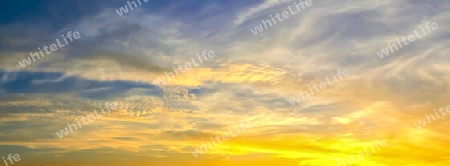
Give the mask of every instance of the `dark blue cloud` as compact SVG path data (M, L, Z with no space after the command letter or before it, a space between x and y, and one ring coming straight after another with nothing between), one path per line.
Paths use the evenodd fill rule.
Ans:
M48 20L54 27L59 27L86 17L94 15L107 8L115 10L127 4L127 0L110 0L106 1L102 0L83 0L71 1L49 0L22 0L20 1L3 1L0 10L1 17L0 18L0 24L8 24L16 22L29 21L37 21ZM153 0L145 3L141 0L142 4L139 8L143 8L149 14L158 14L169 16L173 18L187 18L185 17L200 19L204 19L213 14L217 14L219 12L229 12L235 10L241 10L252 5L263 2L263 0L251 0L247 1L235 0L188 0L184 1L176 0ZM206 10L204 9L211 6L219 6L213 10Z
M155 85L139 82L115 80L113 81L107 81L89 80L73 76L65 76L64 73L54 72L10 72L0 71L0 90L4 93L0 95L7 98L13 94L64 94L69 93L81 97L93 99L101 99L126 97L130 95L139 96L162 96L163 92L161 88ZM201 95L204 90L195 88L193 89L188 89L189 93L192 93L196 95Z
M40 93L71 93L90 98L107 98L113 95L116 97L123 95L130 90L135 89L142 89L147 91L146 95L157 95L161 93L161 90L156 86L143 83L127 81L103 81L89 80L71 76L66 76L62 73L40 72L10 72L0 71L0 75L1 81L0 88L5 94L23 93L27 94Z
M9 24L17 22L40 22L45 21L49 23L56 29L63 27L68 24L89 16L96 15L97 13L105 8L114 8L125 2L116 0L101 1L103 0L84 0L70 1L48 0L22 0L20 1L6 1L2 2L0 9L0 13L3 17L0 17L0 24Z

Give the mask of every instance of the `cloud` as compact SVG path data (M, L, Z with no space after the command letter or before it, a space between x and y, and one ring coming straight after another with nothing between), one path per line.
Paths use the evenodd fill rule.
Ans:
M333 165L336 159L361 151L367 144L377 139L388 139L389 150L380 152L370 160L359 161L360 165L404 165L432 160L439 164L447 162L438 155L434 158L420 154L431 149L442 154L446 154L448 123L444 117L420 130L416 130L413 124L440 106L448 105L449 37L448 5L442 0L424 4L416 0L388 1L313 1L312 7L255 36L248 29L260 23L261 18L286 9L287 1L195 1L148 3L123 17L118 17L114 10L121 6L123 2L100 3L98 10L92 6L81 16L72 16L67 21L60 12L54 20L65 20L55 28L43 22L26 20L0 26L0 111L0 144L32 150L47 149L44 154L109 153L129 153L126 158L131 160L143 155L162 163L178 162L161 159L178 157L187 163L204 162L203 158L193 160L190 151L241 121L252 121L253 128L208 152L207 156L220 164L227 164L223 160L245 165L239 158L259 156L266 158L265 164L273 162L301 165ZM184 64L203 50L214 50L216 57L172 79L168 84L188 89L192 96L185 105L168 110L166 97L174 94L175 90L153 85L153 81L179 64ZM16 63L38 47L53 42L55 37L70 31L80 31L82 38L63 49L22 70ZM57 139L54 133L73 121L73 117L89 113L107 100L121 103L119 110L82 128L63 139ZM411 34L426 22L437 22L440 28L383 59L377 57L376 52L395 42L397 38ZM324 81L340 68L349 70L351 75L293 107L286 101L311 85ZM162 118L129 116L128 111L133 109L152 110L166 113Z

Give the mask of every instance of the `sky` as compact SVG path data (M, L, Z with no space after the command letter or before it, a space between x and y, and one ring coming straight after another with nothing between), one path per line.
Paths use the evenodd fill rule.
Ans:
M291 166L397 166L445 166L450 164L450 130L445 127L450 125L445 108L450 112L450 0L363 0L310 0L311 4L293 14L289 13L300 1L286 0L152 0L144 2L125 13L119 14L121 7L129 6L126 0L80 0L68 1L46 0L22 0L18 1L0 1L0 157L19 154L20 160L14 162L14 166L145 166L270 166L274 165ZM76 124L79 118L99 112L107 102L115 104L116 109L103 113L103 117L80 125L62 138L58 135L71 124ZM19 62L47 46L56 44L57 40L65 45L24 66ZM295 104L291 100L303 92L310 94ZM287 11L287 16L280 22L275 16ZM272 19L274 25L265 27L261 22ZM13 165L1 158L0 166ZM399 47L403 36L410 42ZM211 142L217 135L223 142ZM390 54L379 58L383 49ZM389 45L397 45L398 49L389 50ZM174 69L185 65L184 72ZM196 149L203 149L203 153L194 154ZM204 144L212 144L211 148L205 150ZM259 25L263 31L254 32ZM79 38L74 37L74 32L79 32ZM165 77L170 71L175 76ZM162 79L166 80L162 85L157 82Z

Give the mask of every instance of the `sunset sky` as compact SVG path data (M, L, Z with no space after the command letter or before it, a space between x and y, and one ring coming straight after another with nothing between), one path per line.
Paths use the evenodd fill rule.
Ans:
M450 0L312 0L312 5L267 28L255 35L251 29L296 5L300 1L286 0L149 0L121 15L116 10L129 5L126 0L13 0L0 2L0 158L13 154L19 154L21 159L12 166L336 166L350 160L352 166L450 166L450 115L443 115L450 103ZM101 106L108 102L118 104L118 108L60 138L55 134L81 117L100 112ZM80 38L68 42L63 46L23 67L18 63L47 46L69 39L68 31L79 32ZM404 37L423 33L423 27L426 34L381 58L376 54ZM236 135L195 157L192 152L207 143L213 144L211 139L232 132ZM377 149L360 159L349 159L385 140L387 146ZM288 101L305 91L310 92L310 97L301 98L299 103L293 105ZM308 89L325 81L327 87L313 93ZM242 122L252 124L249 128L235 132ZM191 64L191 68L180 73L179 65ZM340 78L336 73L348 70L350 76ZM439 28L429 31L424 28L434 22ZM162 78L166 79L165 85L157 85L155 81ZM13 165L0 159L0 166ZM434 115L437 119L428 121L426 115ZM201 55L212 50L215 56ZM168 80L166 76L170 71L175 75ZM417 124L422 120L427 123L419 128ZM139 116L135 111L149 111ZM327 84L327 79L335 81L333 85ZM438 110L443 107L442 115Z

